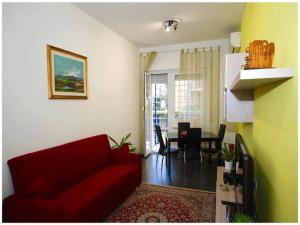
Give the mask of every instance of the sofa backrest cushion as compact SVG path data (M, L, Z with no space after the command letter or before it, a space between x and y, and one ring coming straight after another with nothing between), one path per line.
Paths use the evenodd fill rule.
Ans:
M45 176L37 176L28 187L25 192L25 195L30 198L44 198L42 199L54 198L57 194L57 192L52 181L47 177Z
M111 160L110 147L107 135L104 134L72 142L58 146L35 152L13 158L8 161L12 177L14 188L16 194L24 194L30 184L39 176L45 176L49 178L54 185L57 191L60 192L64 190L99 170L111 164Z

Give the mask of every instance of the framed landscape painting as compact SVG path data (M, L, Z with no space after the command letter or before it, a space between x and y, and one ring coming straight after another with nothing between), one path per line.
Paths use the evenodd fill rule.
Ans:
M88 89L87 80L87 57L68 51L49 45L47 45L48 67L48 94L50 99L87 99L87 93Z

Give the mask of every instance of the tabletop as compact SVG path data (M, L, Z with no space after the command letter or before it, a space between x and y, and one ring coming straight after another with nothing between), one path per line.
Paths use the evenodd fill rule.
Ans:
M209 139L213 140L218 139L218 135L215 134L211 132L202 132L201 135L201 139ZM177 141L178 139L178 133L176 132L167 132L167 139L168 139L172 141Z

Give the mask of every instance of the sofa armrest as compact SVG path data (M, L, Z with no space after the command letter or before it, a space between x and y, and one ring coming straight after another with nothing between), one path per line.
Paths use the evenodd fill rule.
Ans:
M63 206L58 201L54 200L37 199L33 199L29 198L24 195L11 195L3 200L3 222L63 222L64 218L64 210Z
M133 163L138 165L138 172L137 176L138 176L137 184L138 186L141 182L142 178L142 154L134 153L130 153L130 157Z
M138 153L130 153L130 157L133 163L136 163L140 165L140 167L142 162L141 159L142 155Z

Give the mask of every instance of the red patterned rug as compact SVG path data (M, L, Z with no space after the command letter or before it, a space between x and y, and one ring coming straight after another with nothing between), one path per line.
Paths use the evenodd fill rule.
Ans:
M107 218L105 222L215 222L215 199L216 197L214 192L208 192L204 191L181 188L157 186L158 185L141 184L134 193L132 193L122 205L118 208Z

